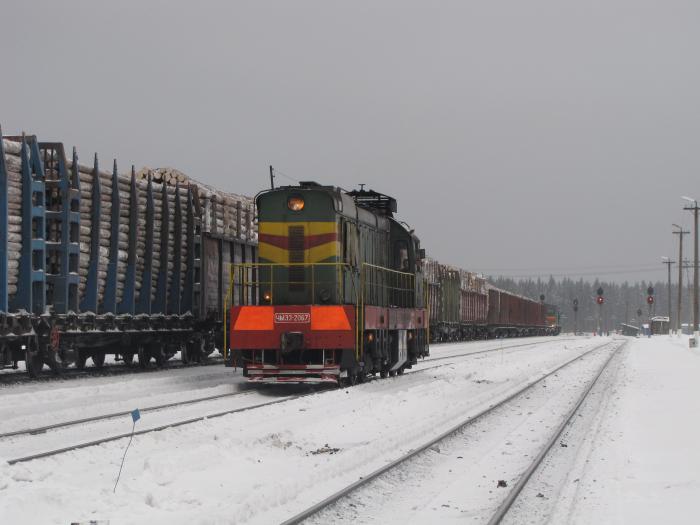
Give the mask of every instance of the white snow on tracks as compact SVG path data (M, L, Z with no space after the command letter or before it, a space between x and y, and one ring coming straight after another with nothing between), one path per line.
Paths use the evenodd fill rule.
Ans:
M426 435L440 433L466 412L487 405L489 401L606 339L551 340L519 352L492 352L456 361L424 373L377 381L347 389L330 390L292 401L134 438L116 495L111 492L126 441L119 441L18 465L0 467L0 515L9 523L62 523L100 518L116 523L275 523L425 440ZM208 377L212 369L186 369L181 376L163 376L149 386L150 377L112 378L84 382L75 392L52 386L56 399L34 384L35 399L16 399L32 416L20 417L23 426L42 420L40 403L53 402L52 409L62 411L62 418L85 407L120 408L145 398L152 404L165 398L191 395L199 382L207 393L235 385L242 379L223 367L221 378ZM258 389L254 395L271 400L289 393L287 386ZM6 460L12 452L12 441L0 448ZM455 349L458 345L434 347L434 356L446 348ZM84 441L91 440L91 427L85 427ZM130 430L130 420L124 419L122 432ZM473 348L490 342L464 344ZM138 424L148 424L148 413Z

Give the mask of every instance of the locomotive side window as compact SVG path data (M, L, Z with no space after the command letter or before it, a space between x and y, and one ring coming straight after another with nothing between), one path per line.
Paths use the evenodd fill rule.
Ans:
M395 263L395 268L403 272L409 272L409 265L408 246L405 240L400 240L395 243L395 251L394 255Z
M343 261L353 267L357 267L358 263L358 247L357 238L358 234L356 226L352 223L348 221L344 221L343 226Z

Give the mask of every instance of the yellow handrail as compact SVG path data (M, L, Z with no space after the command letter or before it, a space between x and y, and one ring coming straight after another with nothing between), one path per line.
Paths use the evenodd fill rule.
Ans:
M390 298L389 291L393 289L399 302L406 306L415 306L416 286L415 274L392 269L364 262L359 269L353 268L350 264L341 262L313 263L274 263L245 262L241 263L229 263L229 288L224 299L223 323L224 343L224 359L229 360L229 333L228 326L229 308L233 306L237 272L243 272L240 279L242 304L251 303L254 288L260 286L260 269L269 268L270 303L274 305L274 269L297 267L311 268L311 281L297 284L311 284L312 300L315 300L316 279L315 274L317 268L336 267L336 295L338 302L343 303L346 296L345 289L345 271L349 271L353 277L350 283L353 288L356 310L356 357L359 361L364 352L364 307L367 302L366 289L369 271L373 281L381 282L378 286L376 300L370 302L389 307ZM386 277L390 275L395 276L397 283L394 287ZM428 302L427 287L425 291L427 308ZM359 277L359 286L356 286L356 277ZM261 290L257 289L259 302Z

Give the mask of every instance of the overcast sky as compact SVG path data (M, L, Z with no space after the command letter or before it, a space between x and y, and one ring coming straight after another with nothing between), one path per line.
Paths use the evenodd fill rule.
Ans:
M0 13L0 123L5 134L24 131L77 148L85 163L96 150L106 165L116 156L122 168L173 166L204 182L251 196L268 185L269 164L296 180L314 180L351 189L361 183L397 198L400 218L414 226L430 256L470 269L520 276L555 273L620 280L665 278L660 256L678 254L670 223L690 224L690 213L682 211L681 195L700 196L700 2L626 0L458 1L294 2L36 1L3 3Z

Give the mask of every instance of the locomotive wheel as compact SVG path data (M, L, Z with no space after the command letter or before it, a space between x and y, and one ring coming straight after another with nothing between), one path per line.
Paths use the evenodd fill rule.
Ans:
M125 353L123 354L122 355L122 359L125 365L130 366L133 364L134 353Z
M28 347L25 353L25 364L26 370L28 374L31 378L37 378L39 375L43 367L43 360L40 355L36 352L32 352Z
M383 379L388 377L388 373L387 370L382 369L380 372L380 378L382 378Z
M399 376L404 374L405 368L406 367L402 366L396 371L397 376L398 374Z
M105 359L105 354L103 353L95 353L91 356L94 366L99 369L103 367Z
M150 354L143 345L139 345L137 349L138 362L141 369L147 368L151 358Z
M389 376L391 377L395 377L397 372L392 370L389 371Z
M341 388L345 387L349 387L353 386L357 384L358 375L352 370L347 370L347 377L340 379L339 384Z

